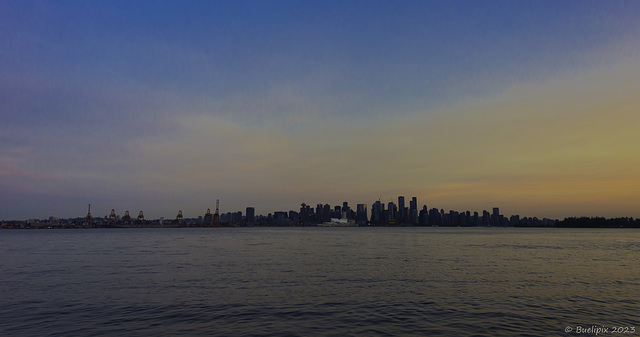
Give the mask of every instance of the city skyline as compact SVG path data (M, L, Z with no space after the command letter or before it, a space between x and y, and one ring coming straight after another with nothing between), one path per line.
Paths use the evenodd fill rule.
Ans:
M575 216L640 217L640 132L640 58L640 3L633 1L405 1L248 2L228 1L111 1L102 3L77 1L0 1L0 68L0 220L83 216L89 202L98 210L143 211L150 218L173 218L181 208L186 216L214 207L216 198L223 200L222 208L240 210L251 204L258 215L318 200L328 204L386 202L402 194L446 210L481 210L499 207L502 213L560 219Z
M288 208L273 209L262 212L256 212L256 207L251 205L235 209L226 209L222 207L219 198L213 207L208 207L203 211L194 213L186 212L181 207L171 214L156 216L149 216L145 210L128 208L122 210L97 208L96 205L89 204L85 205L85 212L81 215L61 216L54 214L43 217L31 217L20 219L0 219L0 221L47 221L51 219L71 219L86 218L90 215L92 219L100 219L108 221L130 217L130 221L134 221L137 214L147 221L164 219L169 221L181 219L199 219L205 222L213 222L214 211L219 222L231 222L231 217L239 214L239 219L250 221L260 218L276 218L279 213L284 214L288 220L294 214L302 219L303 207L311 212L306 215L321 216L312 220L319 222L327 221L331 218L347 217L351 220L363 220L360 216L361 212L367 222L374 222L382 220L409 225L418 223L420 214L424 210L428 211L435 210L439 213L445 214L454 213L481 214L485 213L503 216L507 218L515 216L522 217L519 213L508 213L497 211L501 208L495 205L481 209L447 209L425 203L419 203L417 197L411 197L409 205L405 205L403 213L404 196L396 196L395 200L390 199L386 202L380 199L368 203L360 202L352 204L348 201L344 201L334 204L320 202L316 204L299 203ZM557 220L561 220L544 217L540 217L532 214L522 216L523 218ZM376 218L373 213L385 214L383 219ZM327 218L326 212L330 212L331 216ZM492 213L487 212L492 209Z

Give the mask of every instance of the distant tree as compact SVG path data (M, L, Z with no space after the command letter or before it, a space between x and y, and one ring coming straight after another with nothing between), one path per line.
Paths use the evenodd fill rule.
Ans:
M640 228L640 219L634 219L630 217L614 218L607 219L603 217L570 217L558 222L555 227L570 228Z

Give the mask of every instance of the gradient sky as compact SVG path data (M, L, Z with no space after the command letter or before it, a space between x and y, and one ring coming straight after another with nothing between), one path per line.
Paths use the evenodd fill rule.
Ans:
M299 209L299 203L322 204L397 202L397 196L418 197L419 205L471 212L500 207L502 214L558 218L573 216L640 216L640 1L239 1L0 1L0 220L84 216L89 202L94 216L143 210L147 218L174 217L181 208L186 218L200 216L220 198L222 212L242 210L253 205L258 213Z

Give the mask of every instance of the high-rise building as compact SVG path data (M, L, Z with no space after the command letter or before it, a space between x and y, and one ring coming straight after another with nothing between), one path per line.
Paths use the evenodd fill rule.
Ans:
M414 224L418 224L418 216L417 199L416 197L412 197L412 199L410 202L409 215L410 219L410 223L416 225Z
M374 225L383 225L387 223L387 220L389 216L387 212L384 208L384 203L380 202L380 200L377 201L371 205L371 224Z
M274 220L279 221L283 221L287 219L287 217L288 213L283 211L275 211L273 215L274 219Z
M442 224L442 219L440 215L440 213L437 208L432 208L429 212L429 219L428 221L431 226L441 226Z
M500 226L501 224L501 216L498 207L494 207L492 211L491 218L491 226Z
M331 214L331 218L341 218L342 214L342 207L340 206L335 206L333 212Z
M319 223L323 222L323 208L324 208L323 204L319 203L320 204L317 204L315 212L316 213L316 217L315 221Z
M253 207L247 207L246 210L246 221L249 223L255 222L255 208Z
M307 203L303 203L301 204L300 213L300 221L303 223L308 221L309 219L309 206L305 204Z
M419 225L422 226L427 226L428 224L428 216L429 214L428 209L426 205L424 205L422 209L419 213Z
M331 207L329 204L325 204L323 208L322 215L322 220L323 222L327 222L331 221Z
M231 213L231 221L233 224L237 224L242 222L242 212L240 211L236 211L238 212Z
M384 205L378 199L372 206L371 220L370 221L372 225L379 225L383 222Z
M367 205L365 204L357 204L356 213L356 220L358 224L366 224L367 222L368 215L367 214Z
M491 216L489 212L485 210L483 210L482 222L482 226L490 226L491 224Z
M406 222L405 211L405 200L404 196L399 196L398 199L398 220L397 218L399 224L403 224Z
M396 222L396 220L398 216L398 211L397 207L393 202L389 202L388 205L388 213L387 220L390 222Z

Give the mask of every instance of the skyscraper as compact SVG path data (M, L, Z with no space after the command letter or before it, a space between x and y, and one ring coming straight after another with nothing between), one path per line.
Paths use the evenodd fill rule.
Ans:
M426 205L424 205L422 209L419 213L419 225L424 226L428 225L428 216L429 214L428 209Z
M358 224L366 224L367 222L367 205L365 204L357 204L356 213L356 219Z
M383 214L384 208L383 210L384 205L378 199L372 206L372 210L370 222L373 225L380 225L383 220Z
M246 221L249 223L251 223L255 221L255 208L253 207L247 207L246 210Z
M500 226L501 224L501 220L502 216L500 214L499 209L498 207L494 207L493 210L493 212L491 216L491 226Z
M322 220L323 222L327 222L331 221L331 207L329 204L325 204L322 211Z
M398 211L397 207L394 203L390 201L388 204L388 215L387 219L389 222L393 222L395 223L398 216Z
M320 203L316 205L315 216L316 217L315 220L317 223L320 223L324 221L323 218L323 211L324 207L323 204Z
M399 196L398 199L398 222L399 224L403 224L406 222L405 211L405 200L404 196Z
M304 203L301 204L300 213L300 221L303 223L308 221L309 215L309 206Z
M418 216L417 199L416 197L412 197L412 199L410 202L410 207L409 211L410 223L416 225L414 224L418 224Z

